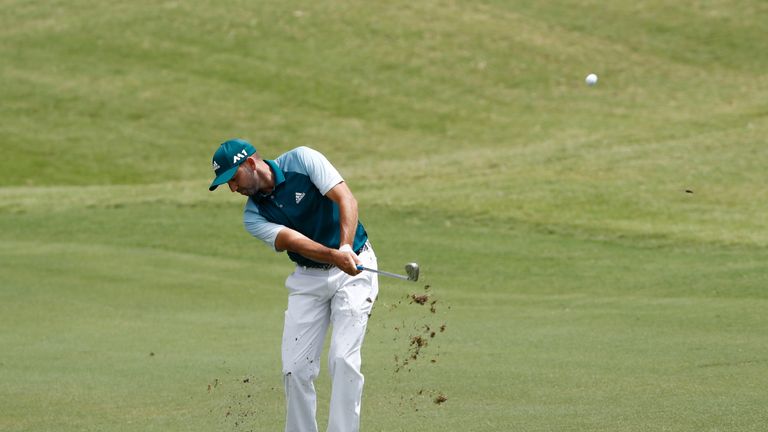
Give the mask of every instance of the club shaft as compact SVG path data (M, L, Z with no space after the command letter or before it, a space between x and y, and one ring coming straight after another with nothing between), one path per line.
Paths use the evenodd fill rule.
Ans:
M373 272L386 276L387 276L404 280L409 280L411 279L407 276L401 275L385 271L374 269L368 268L360 265L356 267L360 270L361 270Z

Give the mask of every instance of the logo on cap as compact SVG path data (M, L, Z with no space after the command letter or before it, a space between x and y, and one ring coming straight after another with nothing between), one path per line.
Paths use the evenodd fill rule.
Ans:
M216 160L212 161L212 169L215 171L219 169L220 167L216 161L214 161Z
M247 157L248 155L247 151L244 149L239 153L234 155L233 158L233 165L238 163L240 160L241 159Z

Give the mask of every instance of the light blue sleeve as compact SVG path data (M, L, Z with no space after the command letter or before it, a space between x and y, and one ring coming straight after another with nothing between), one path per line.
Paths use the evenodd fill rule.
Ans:
M309 177L313 184L317 187L321 194L325 195L329 191L338 184L344 181L341 175L337 170L323 154L309 147L303 146L295 149L295 160Z
M257 206L253 203L251 199L248 199L244 211L244 225L247 231L255 237L263 241L268 246L276 252L282 252L281 250L277 250L275 246L275 241L278 234L285 226L273 223L266 220L258 211Z

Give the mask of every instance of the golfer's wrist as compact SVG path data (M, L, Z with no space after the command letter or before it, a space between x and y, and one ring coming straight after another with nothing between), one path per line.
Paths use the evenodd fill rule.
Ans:
M351 245L349 244L344 244L340 246L338 250L342 252L345 252L354 253L354 251Z

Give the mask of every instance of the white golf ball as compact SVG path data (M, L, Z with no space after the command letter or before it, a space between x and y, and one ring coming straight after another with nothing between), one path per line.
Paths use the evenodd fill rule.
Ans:
M597 82L598 81L598 77L596 74L592 73L588 75L587 76L585 80L586 84L590 86L594 86Z

